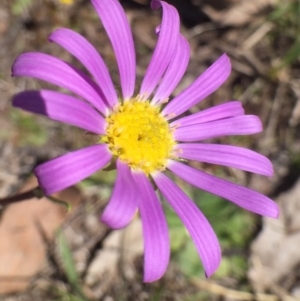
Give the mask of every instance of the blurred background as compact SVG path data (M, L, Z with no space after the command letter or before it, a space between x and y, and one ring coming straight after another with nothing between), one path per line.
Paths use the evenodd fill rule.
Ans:
M215 139L214 142L243 146L257 151L270 158L274 165L275 175L271 178L254 175L234 169L191 162L193 166L257 190L277 201L281 209L279 220L265 219L245 211L224 200L193 188L177 179L176 181L197 204L209 219L221 242L223 258L220 268L209 280L205 278L201 262L191 241L180 221L168 206L164 205L170 229L172 256L167 273L161 280L151 284L143 284L143 244L140 221L137 215L127 229L112 231L99 222L99 217L109 197L115 177L115 172L99 172L76 186L59 193L56 197L71 204L71 210L45 199L32 199L5 207L0 205L0 300L38 300L77 301L100 300L106 301L177 300L258 300L263 301L300 300L300 139L299 125L300 121L300 0L165 0L177 7L181 18L181 31L191 44L191 60L185 76L175 91L174 96L190 84L215 60L225 51L231 59L233 67L231 76L222 87L197 107L192 107L192 112L230 100L241 100L247 114L258 115L264 124L264 132L257 135ZM39 163L95 142L95 138L78 129L12 108L11 97L20 91L44 87L57 88L43 82L26 78L11 78L10 69L15 58L23 52L37 51L55 55L82 68L72 56L58 46L47 41L48 35L58 27L68 27L84 35L97 49L105 59L118 90L120 86L114 55L99 18L88 0L0 0L0 197L4 198L37 186L32 170ZM149 0L122 0L122 4L132 27L137 53L137 88L141 81L156 43L155 28L161 21L160 12L150 10Z

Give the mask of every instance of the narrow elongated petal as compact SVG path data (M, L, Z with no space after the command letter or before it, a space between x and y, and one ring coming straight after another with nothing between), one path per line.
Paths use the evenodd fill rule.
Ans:
M190 47L188 42L181 34L178 39L178 43L173 55L173 57L159 86L152 100L153 104L161 102L169 98L169 97L181 79L185 72L189 61L190 53Z
M212 107L196 113L179 119L172 122L172 123L169 125L178 127L197 124L209 122L221 119L244 115L244 110L240 101L231 101L226 103Z
M60 28L55 31L49 36L49 40L58 44L64 48L78 59L82 63L95 79L102 91L108 104L112 107L118 102L118 98L108 70L102 58L96 50L93 45L88 42L84 37L72 30L64 28Z
M264 216L276 218L278 217L279 211L277 204L267 197L255 191L242 186L208 174L204 172L194 169L188 166L181 163L169 160L168 164L168 168L175 174L189 183L199 188L228 200L245 209Z
M171 103L166 106L162 113L165 115L169 115L175 117L181 114L204 99L220 87L226 80L230 74L231 70L231 66L230 61L226 54L224 54L205 71L199 76L197 80L186 89L173 99Z
M135 83L136 65L135 52L132 34L128 21L123 9L118 0L91 0L111 41L116 57L119 70L122 89L124 99L128 99L133 95Z
M233 135L246 135L258 133L262 131L262 125L260 120L257 116L249 115L245 115L210 122L201 124L198 124L180 127L175 129L174 136L176 140L181 141L196 141L208 139L217 137Z
M107 148L107 145L94 145L83 149L75 151L49 161L38 166L34 172L38 179L39 184L46 195L50 195L73 185L86 178L98 170L104 167L111 159L111 155Z
M233 167L243 170L251 172L268 176L272 176L273 172L272 164L269 159L251 150L245 148L234 146L227 145L209 144L198 144L192 143L190 144L187 143L183 144L178 144L176 147L181 150L180 153L180 157L185 159L226 166Z
M17 94L13 99L13 105L22 109L28 111L46 116L51 119L76 126L96 134L105 134L105 119L90 106L82 101L79 100L72 96L58 92L47 90L41 90L39 91L27 91Z
M207 277L211 276L217 269L220 263L221 257L221 249L217 238L213 230L208 221L199 209L185 194L181 189L162 173L156 173L153 178L158 187L166 199L180 218L189 232L203 263Z
M177 10L172 6L163 1L152 1L152 7L155 9L161 6L163 10L162 24L161 25L157 44L143 80L140 91L141 96L146 99L153 91L158 83L158 82L165 72L172 58L175 48L176 50L177 43L179 36L179 16Z
M170 253L170 245L167 225L161 205L150 182L144 173L134 173L133 175L136 187L139 191L140 198L139 208L142 221L144 241L144 282L152 282L162 277L166 270L169 261Z
M12 67L12 76L27 76L43 80L67 89L81 96L91 103L96 108L104 114L107 110L99 94L95 89L95 84L82 72L76 68L67 64L61 60L47 54L31 52L22 54L17 58Z
M121 228L125 226L132 220L133 216L137 209L138 205L139 196L135 187L131 172L127 164L122 163L121 161L117 160L117 177L112 195L108 204L105 209L103 214L100 220L105 223L113 229L117 229Z

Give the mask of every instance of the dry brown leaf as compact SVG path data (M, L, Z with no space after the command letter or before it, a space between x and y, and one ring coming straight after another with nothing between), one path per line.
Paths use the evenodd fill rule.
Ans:
M50 242L53 238L56 230L63 222L67 214L67 210L61 206L53 203L45 198L40 199L35 198L10 205L3 213L0 224L0 294L4 294L15 293L24 290L28 287L33 276L41 270L45 261L46 247L43 234ZM76 188L69 188L56 195L57 197L70 203L74 207L80 202L81 197ZM25 185L22 191L27 191L37 186L36 178L32 177Z
M134 262L135 258L143 253L143 244L142 227L140 219L136 218L125 228L113 231L104 241L102 249L98 251L98 252L90 266L84 283L92 290L95 298L100 298L109 287L114 279L118 276L118 268L120 265L122 274L128 279L133 279L135 276Z
M252 245L251 263L252 265L249 271L249 277L254 287L257 292L262 292L280 284L280 282L290 276L294 268L300 264L300 253L299 249L300 243L300 221L299 217L300 207L300 181L298 181L292 189L280 195L277 199L280 209L280 216L278 220L264 218L262 231Z

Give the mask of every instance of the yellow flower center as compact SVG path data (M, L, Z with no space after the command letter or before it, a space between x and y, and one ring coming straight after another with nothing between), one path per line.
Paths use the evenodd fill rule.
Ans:
M167 159L172 157L172 150L175 145L175 141L171 130L167 121L160 113L159 108L153 106L147 101L141 101L137 98L134 98L121 104L106 118L107 124L106 135L101 137L101 141L107 143L112 154L116 156L122 161L128 164L131 168L144 171L147 175L152 172L164 170L166 165Z

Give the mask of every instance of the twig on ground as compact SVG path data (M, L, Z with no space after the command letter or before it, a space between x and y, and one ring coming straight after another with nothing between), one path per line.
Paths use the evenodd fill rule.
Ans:
M255 46L260 40L264 38L267 33L273 28L273 24L272 24L268 22L266 23L264 23L253 33L243 42L241 48L245 50L245 51L249 50Z
M284 96L286 92L287 84L280 82L278 88L277 88L272 107L271 109L269 121L267 125L264 133L265 133L264 137L261 141L263 145L261 145L267 148L265 149L269 149L270 145L272 145L274 142L276 131L276 129L278 124L281 111L282 105L284 101Z
M200 288L213 294L219 295L227 298L230 299L242 301L278 301L280 300L278 296L274 295L258 293L259 294L254 294L252 293L239 291L237 290L229 289L225 287L207 280L195 279L196 278L192 279L193 284ZM290 301L295 300L295 299L290 296L290 299L284 299Z
M33 198L40 198L44 197L44 196L40 188L38 186L30 190L12 197L4 198L5 199L0 199L0 207L8 205L14 203L29 200Z

